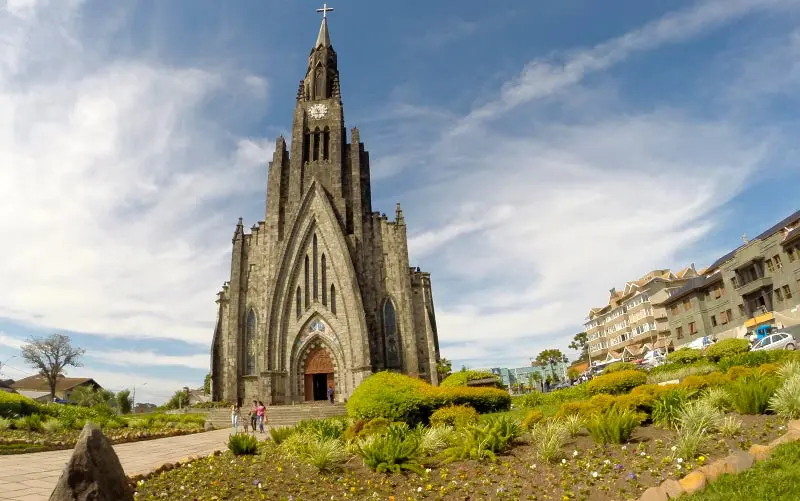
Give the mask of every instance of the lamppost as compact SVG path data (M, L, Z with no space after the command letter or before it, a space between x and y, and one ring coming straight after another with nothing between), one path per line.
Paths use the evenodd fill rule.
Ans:
M2 368L7 365L8 362L13 359L16 358L16 355L12 355L14 356L9 357L6 361L0 364L0 375L2 372Z
M136 385L133 386L132 398L132 402L131 407L133 412L135 413L135 405L136 389ZM147 384L147 382L141 384L140 387L146 386Z

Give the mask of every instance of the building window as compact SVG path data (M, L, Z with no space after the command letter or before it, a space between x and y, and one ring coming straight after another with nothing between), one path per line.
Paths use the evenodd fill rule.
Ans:
M768 271L773 272L775 271L773 263L771 259L767 259L766 262L767 267Z
M318 255L317 238L316 233L313 237L312 248L313 266L313 291L312 296L315 301L318 299L318 261L317 259Z
M691 322L688 324L689 328L689 334L692 335L696 333L697 333L696 325L695 322Z
M682 327L676 327L675 331L677 340L678 339L682 339L683 337Z
M773 259L775 263L775 267L779 269L782 268L782 264L781 259L779 255L775 255L773 258Z
M256 316L254 310L250 309L247 318L246 326L245 355L246 365L245 363L246 370L246 374L256 374Z
M322 281L321 285L322 297L322 304L327 306L327 274L326 257L324 252L321 257L321 277Z
M392 300L388 297L384 304L383 312L384 336L386 360L386 364L388 368L401 368L400 353L400 345L398 337L396 313Z
M330 308L331 312L335 315L337 313L336 298L336 294L335 285L331 283L330 298Z
M733 320L733 317L732 310L728 309L727 311L726 309L726 322L729 322ZM725 323L724 321L723 323Z
M783 301L783 296L780 288L774 290L774 295L778 301Z
M308 308L310 307L310 291L309 256L306 254L304 262L305 281L304 285L305 303L305 307Z
M312 157L312 161L319 161L320 142L321 143L320 131L317 127L313 134Z
M738 307L740 317L741 316L745 316L746 312L743 304L739 304Z
M296 292L296 315L298 319L301 315L302 313L301 296L301 289L298 285Z
M717 326L717 321L715 316L713 314L710 318L712 326L715 327Z
M323 134L323 160L329 160L330 136L330 131L328 127L325 127Z
M673 304L672 306L671 304L670 310L671 314L677 316L679 313L678 306L677 304Z
M310 160L311 137L310 132L306 131L303 136L303 141L302 162L306 163Z
M789 262L793 262L797 259L800 258L800 247L790 247L787 249L787 253L789 258Z
M692 308L691 300L689 299L687 299L683 301L684 310L686 311L690 311Z
M734 288L738 288L738 280L736 276L732 276L734 277L731 277L731 282Z
M792 297L792 295L791 290L789 285L784 285L783 288L783 292L786 299L791 299Z

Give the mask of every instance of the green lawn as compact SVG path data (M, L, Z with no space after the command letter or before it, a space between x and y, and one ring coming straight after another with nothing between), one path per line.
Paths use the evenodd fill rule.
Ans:
M711 484L704 490L691 496L684 496L679 499L687 501L795 501L800 500L800 441L779 446L768 461L758 463L752 468L742 473L735 475L723 475L715 482Z

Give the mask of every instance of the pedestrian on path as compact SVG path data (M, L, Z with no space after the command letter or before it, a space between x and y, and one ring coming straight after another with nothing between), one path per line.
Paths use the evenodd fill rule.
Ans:
M249 412L249 417L251 424L254 435L257 429L257 419L258 421L257 410L258 402L255 400L253 400L251 408Z
M328 397L329 400L331 404L334 404L334 389L332 385L330 385L327 391Z
M234 430L234 434L238 433L238 423L240 410L238 404L234 404L231 408L231 417Z
M258 401L257 410L256 408L257 414L257 419L260 433L264 433L264 426L266 418L265 406L262 401Z

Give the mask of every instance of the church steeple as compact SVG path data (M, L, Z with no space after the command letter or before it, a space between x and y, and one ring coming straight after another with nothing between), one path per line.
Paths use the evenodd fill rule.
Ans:
M298 93L298 101L319 101L331 99L340 100L339 79L337 59L337 55L331 44L327 20L327 13L334 10L325 4L322 9L317 9L323 16L318 36L309 56L306 75L301 83Z
M331 45L330 38L328 30L327 22L327 18L323 17L321 25L315 46L315 49L321 47L329 48Z

